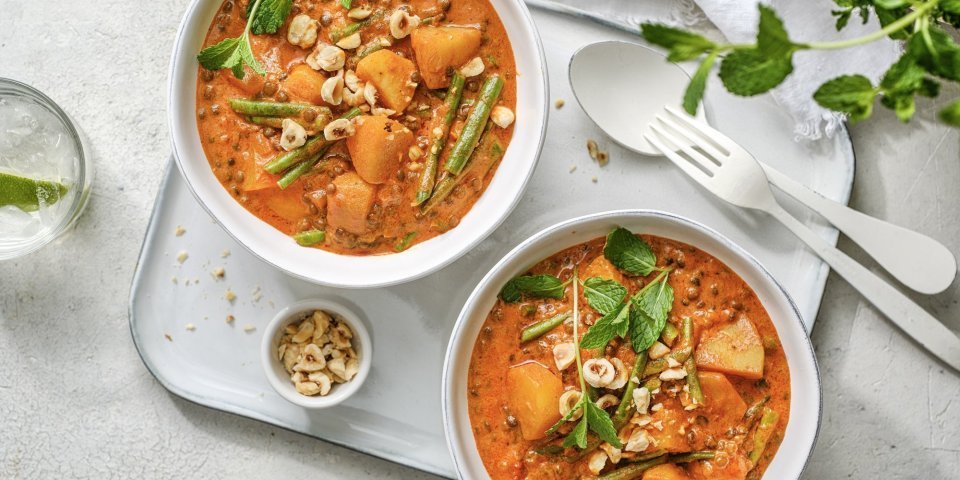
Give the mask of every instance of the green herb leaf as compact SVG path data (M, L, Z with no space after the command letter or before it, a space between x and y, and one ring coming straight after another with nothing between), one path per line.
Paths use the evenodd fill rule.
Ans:
M706 52L716 48L716 44L700 35L657 23L642 23L641 28L641 34L648 42L668 49L668 60L675 62L686 61L697 57Z
M500 298L507 303L514 303L520 300L524 294L537 298L547 298L562 299L565 288L565 284L558 278L552 275L527 275L514 278L507 282L502 289L500 293Z
M703 98L708 78L719 52L713 52L706 57L701 63L692 78L685 92L683 100L683 108L688 113L695 116L699 105Z
M395 251L399 252L404 250L408 248L413 239L417 236L418 232L414 231L406 234L394 247Z
M563 447L568 448L574 446L584 449L587 444L586 440L587 434L588 420L586 415L584 415L576 426L563 441Z
M628 289L616 281L599 277L592 277L583 282L583 286L585 295L589 305L595 310L602 315L606 315L622 304Z
M940 0L939 6L943 11L954 14L960 14L960 0Z
M580 342L580 347L584 349L596 350L605 348L608 343L616 336L624 337L628 334L630 325L629 318L629 307L625 304L620 304L602 318L596 321L582 338Z
M875 6L874 10L879 21L882 27L885 27L902 17L909 11L905 8L889 9L879 6ZM893 32L888 37L895 40L903 40L909 38L911 29L911 27L907 27L907 28Z
M668 281L666 275L660 282L644 290L638 295L632 299L630 311L630 324L631 342L635 352L642 352L649 348L661 335L664 328L673 303L673 290Z
M585 410L585 416L589 429L595 433L602 440L612 445L617 448L622 448L622 445L617 435L617 432L607 412L591 401L584 402Z
M798 46L793 43L789 38L782 21L771 8L763 4L758 4L760 14L757 38L757 49L765 56L769 58L775 58L788 57L795 51Z
M632 275L646 276L656 268L656 258L652 250L647 243L625 228L619 227L608 234L604 250L605 257L618 268Z
M846 27L848 23L852 13L852 9L847 9L843 10L834 10L830 13L835 16L836 20L835 27L837 31L840 31Z
M957 100L946 107L939 112L939 118L944 122L950 125L956 126L960 126L960 100Z
M912 57L919 66L934 74L950 80L960 81L960 46L954 41L952 37L939 27L931 26L910 38L905 55Z
M768 57L757 49L734 50L722 60L719 75L728 91L741 96L752 96L767 92L781 83L793 71L792 54L784 56Z
M825 108L848 114L850 121L856 122L870 116L875 96L877 92L868 78L861 75L849 75L835 78L821 85L814 94L814 98L817 103Z
M339 4L344 8L349 10L350 9L351 9L352 4L352 0L339 0Z
M285 21L291 10L292 6L292 0L260 0L260 5L255 15L251 15L253 6L256 2L251 1L248 6L248 17L250 24L250 31L254 34L275 34Z
M199 63L205 68L209 70L218 70L222 68L231 68L241 61L241 54L239 50L240 44L244 42L243 36L236 38L227 38L216 44L201 50L197 57ZM243 78L241 74L238 78Z

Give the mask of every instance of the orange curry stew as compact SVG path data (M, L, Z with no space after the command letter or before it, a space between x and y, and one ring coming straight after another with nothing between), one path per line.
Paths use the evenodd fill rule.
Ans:
M609 235L560 251L506 284L475 342L468 375L469 415L480 457L492 479L545 479L598 478L611 480L760 479L780 445L788 419L790 398L788 366L773 323L753 290L723 263L693 246L660 237L637 235L619 227Z
M506 31L488 0L386 0L374 1L262 0L256 10L252 0L225 0L207 33L198 76L197 111L199 134L212 171L226 190L247 210L303 245L351 255L383 254L400 251L456 227L488 185L512 136L516 95L515 62ZM210 47L232 38L249 38L250 50L263 72L262 76L247 62L238 64L243 74L239 79L229 65L209 66L225 59L209 55ZM258 28L259 17L288 9L273 33ZM244 32L250 18L255 19L249 35Z

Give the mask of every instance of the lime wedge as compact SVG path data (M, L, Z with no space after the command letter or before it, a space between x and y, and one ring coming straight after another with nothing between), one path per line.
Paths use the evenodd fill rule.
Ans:
M13 205L26 212L38 210L41 202L48 205L56 203L67 193L68 187L62 183L43 180L37 180L0 172L0 206Z

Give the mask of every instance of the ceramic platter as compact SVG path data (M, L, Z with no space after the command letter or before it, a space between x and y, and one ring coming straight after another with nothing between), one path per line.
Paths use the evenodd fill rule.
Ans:
M255 258L218 226L191 195L177 169L168 167L145 239L131 291L130 324L133 338L147 368L172 393L208 407L245 416L442 476L455 477L443 434L440 403L441 369L448 338L461 307L479 280L504 254L532 234L555 223L584 214L616 209L637 208L664 210L704 223L736 242L763 263L794 297L809 330L813 323L823 292L828 268L774 220L730 207L702 192L664 159L645 158L625 151L603 136L576 104L568 85L566 67L572 53L586 44L602 40L640 41L633 35L571 16L534 8L533 13L546 50L552 100L566 99L563 109L553 109L540 163L520 203L504 224L476 248L449 267L413 283L372 290L342 290L317 286L287 276ZM286 305L303 298L332 298L354 307L373 336L373 368L365 384L346 404L323 411L307 411L284 400L271 389L259 364L259 341L269 320ZM793 142L791 120L767 98L743 99L731 97L715 84L707 88L711 122L761 158L827 197L846 203L852 185L854 160L851 144L845 135L808 145ZM603 168L590 161L584 144L592 138L610 152L611 162ZM838 232L793 209L821 235L834 243ZM225 268L225 278L216 280L211 273L217 266ZM228 289L237 295L233 303L224 299ZM176 259L182 251L188 255L182 264ZM175 235L178 225L186 232Z

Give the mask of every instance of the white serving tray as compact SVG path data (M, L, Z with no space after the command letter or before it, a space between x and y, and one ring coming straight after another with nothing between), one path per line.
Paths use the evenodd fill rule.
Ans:
M523 199L505 223L473 251L440 272L406 285L372 290L342 290L312 285L285 275L255 258L220 228L190 194L178 171L169 167L159 193L131 288L130 325L133 339L147 368L171 393L209 407L249 417L442 476L455 477L444 439L440 411L440 386L442 363L450 331L461 307L474 285L502 255L533 233L559 221L597 211L627 208L661 209L700 221L734 240L759 259L791 293L811 329L823 293L827 267L773 220L732 208L701 191L665 160L645 158L629 153L605 138L576 105L568 86L566 66L573 51L590 42L612 39L638 41L637 37L562 14L535 9L534 15L546 49L553 99L566 99L566 107L553 111L541 160ZM259 366L259 345L264 327L277 311L296 299L326 297L350 304L363 318L374 339L373 369L364 386L346 404L327 410L310 412L286 402L271 389ZM716 83L707 88L711 121L759 157L830 198L846 203L853 181L853 151L847 135L805 146L792 141L792 121L767 98L742 99L729 96ZM584 144L592 137L610 152L611 162L603 169L590 161ZM836 242L837 231L802 217L830 242ZM210 272L224 266L226 277L217 281ZM238 295L232 304L223 298L228 288ZM182 265L175 259L182 250L189 256ZM182 237L174 234L179 225L186 229ZM225 321L228 314L236 317L231 325Z

